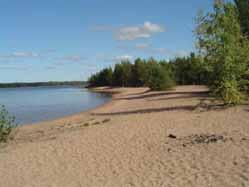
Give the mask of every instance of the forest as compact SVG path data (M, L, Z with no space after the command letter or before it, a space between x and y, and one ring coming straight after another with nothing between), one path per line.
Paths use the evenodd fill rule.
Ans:
M176 85L207 85L210 89L212 96L223 100L225 104L232 105L239 104L248 99L249 91L249 0L236 0L233 2L228 2L221 0L215 0L213 7L213 11L204 13L200 12L196 19L196 27L194 32L196 37L196 51L184 57L179 57L169 60L157 60L153 58L145 59L138 58L133 62L125 61L115 64L115 66L106 68L94 74L89 78L88 83L89 87L104 86L111 86L134 87L148 86L152 90L164 90L171 89Z

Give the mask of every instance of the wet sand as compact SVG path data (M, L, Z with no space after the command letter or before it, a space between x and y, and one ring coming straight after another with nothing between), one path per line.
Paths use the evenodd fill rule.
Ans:
M197 187L204 186L245 187L249 186L249 105L244 105L231 108L226 108L208 96L207 88L202 86L180 86L175 90L164 92L151 92L146 88L99 88L95 91L114 93L112 101L96 109L56 120L33 125L22 126L16 130L14 139L0 148L0 186L7 187L41 187L50 187L111 186L134 186Z

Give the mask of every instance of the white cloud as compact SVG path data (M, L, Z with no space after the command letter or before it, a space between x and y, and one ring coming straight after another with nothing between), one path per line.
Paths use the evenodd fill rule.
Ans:
M152 35L163 32L165 31L163 26L156 24L154 24L150 22L145 22L143 25L133 26L122 27L116 30L114 34L115 35L115 39L123 41L124 40L133 40L141 38L150 38Z
M148 21L147 22L143 22L145 23L141 25L129 26L124 26L116 27L116 28L112 26L104 25L95 26L89 29L96 31L109 31L113 32L114 36L115 39L118 40L122 41L129 40L135 40L141 38L149 38L153 36L155 34L160 33L165 31L164 27L161 25L152 23Z
M127 61L125 60L131 61L135 58L134 57L130 55L123 55L113 56L109 56L101 54L100 54L96 56L96 60L99 62L109 63L113 64L111 63L118 63L122 61Z
M10 65L0 65L0 69L3 70L3 69L10 70L26 70L30 68L29 66L25 66L24 68L24 66Z
M8 54L0 54L0 60L4 60L5 62L9 60L18 59L22 59L37 58L41 58L41 59L45 57L49 57L49 55L57 51L53 49L45 49L47 50L43 50L39 52L24 51L20 51L12 52Z
M85 58L81 56L77 55L72 55L74 56L70 56L64 57L64 60L73 61L74 62L78 62L84 60L85 60Z
M116 62L127 61L131 61L133 58L133 56L127 55L120 55L122 56L117 56L113 58L113 61Z
M39 53L29 52L13 52L13 53L5 55L0 55L0 58L5 59L21 58L35 58L40 57L40 54Z
M66 62L64 61L73 62L81 62L85 60L86 60L86 58L79 55L70 55L72 56L67 56L59 58L55 58L58 60L62 61Z
M39 57L39 54L38 53L28 52L15 52L11 55L14 57Z

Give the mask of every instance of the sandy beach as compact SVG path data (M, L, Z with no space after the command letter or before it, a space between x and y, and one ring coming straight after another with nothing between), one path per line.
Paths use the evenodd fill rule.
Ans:
M203 86L178 86L175 90L160 92L151 92L146 88L99 88L94 91L113 93L113 98L111 102L92 110L56 120L18 127L15 132L13 140L6 144L1 145L0 152L0 187L83 187L87 186L96 187L136 186L147 187L157 186L172 187L249 187L249 105L226 108L208 96L208 89Z

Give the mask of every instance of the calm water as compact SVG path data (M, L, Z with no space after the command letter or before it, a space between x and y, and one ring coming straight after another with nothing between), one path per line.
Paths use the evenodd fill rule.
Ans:
M94 93L90 92L86 89L71 87L38 87L30 88L6 88L0 89L0 104L5 105L7 109L10 113L16 117L16 122L19 124L28 124L48 120L54 119L62 117L83 111L94 108L99 105L103 104L111 99L110 97L104 94Z

